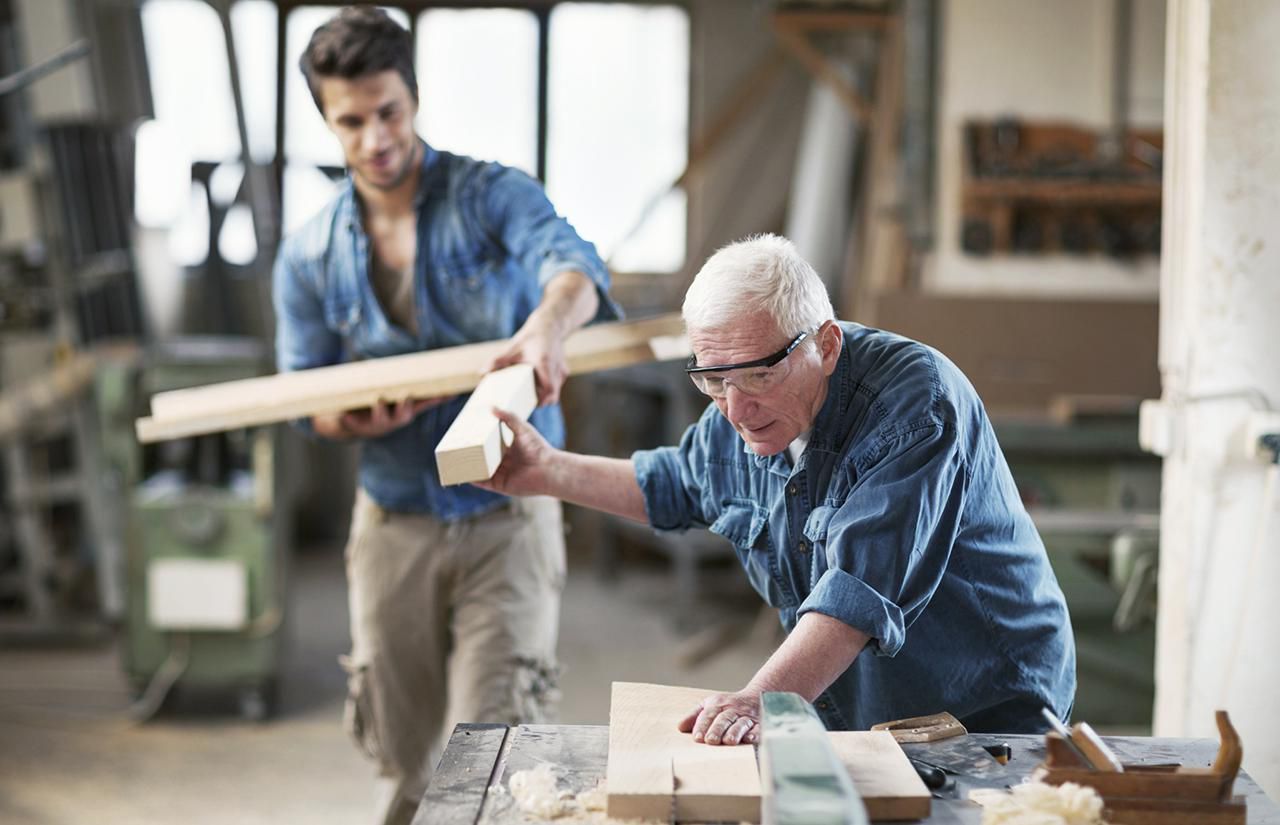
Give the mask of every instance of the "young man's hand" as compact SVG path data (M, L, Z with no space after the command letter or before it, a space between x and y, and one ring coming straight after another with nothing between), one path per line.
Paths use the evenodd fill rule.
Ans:
M507 349L490 361L482 371L486 373L518 363L529 363L534 370L539 407L557 403L561 389L568 375L568 366L564 350L562 331L535 315L513 336Z
M748 688L731 694L714 694L707 697L679 723L678 728L681 732L692 733L695 742L704 742L710 745L731 745L757 743L760 735L761 694Z
M428 399L409 399L392 403L378 403L367 409L349 411L335 414L313 416L313 425L317 433L323 436L336 439L367 438L376 438L403 427L425 410L448 401L448 396Z

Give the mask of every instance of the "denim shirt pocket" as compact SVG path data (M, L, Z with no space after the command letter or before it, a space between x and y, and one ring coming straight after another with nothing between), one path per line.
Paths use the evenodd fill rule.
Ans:
M511 300L511 289L503 283L501 261L483 249L461 251L440 262L436 269L439 280L439 296L447 305L444 314L454 322L470 340L488 340L506 337L512 332L506 328L506 314L501 307Z
M767 525L767 512L748 501L733 500L725 503L719 515L708 529L712 532L725 538L731 542L753 586L772 607L783 607L776 566L777 561L769 540Z
M357 298L344 296L340 297L330 296L325 299L324 310L326 323L329 328L344 338L350 348L355 348L357 334L361 327L363 312L360 302Z

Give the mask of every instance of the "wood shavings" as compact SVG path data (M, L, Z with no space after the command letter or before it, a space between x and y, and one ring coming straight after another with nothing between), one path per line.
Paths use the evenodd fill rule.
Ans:
M1054 786L1039 782L1029 782L1013 787L1010 792L982 789L971 791L969 799L984 807L981 825L1105 825L1102 815L1103 801L1094 789L1071 783Z
M549 765L543 764L531 770L520 771L511 776L509 783L510 791L519 808L525 813L544 818L556 818L566 813L565 800L557 790L555 776Z
M604 780L601 780L594 788L580 793L576 795L576 799L583 809L590 812L598 811L602 812L607 809L607 792L605 786Z
M516 772L509 780L510 798L527 818L542 819L559 819L569 822L579 822L591 825L635 825L636 820L617 820L607 816L607 791L603 778L593 788L576 793L558 788L555 774L550 765L544 764L534 769ZM500 784L489 788L490 795L502 795L507 792Z

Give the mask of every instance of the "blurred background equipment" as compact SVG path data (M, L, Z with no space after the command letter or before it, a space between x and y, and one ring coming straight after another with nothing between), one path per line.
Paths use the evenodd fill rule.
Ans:
M137 698L134 715L147 718L159 708L170 687L234 689L242 716L258 721L273 712L277 701L288 560L287 520L278 514L279 465L276 427L245 428L142 447L133 435L133 421L154 393L265 374L272 368L265 349L251 338L176 338L150 348L141 366L99 373L98 396L103 424L103 450L122 487L127 524L127 607L121 649L125 671Z
M1108 153L1107 135L1063 124L1028 122L1007 118L991 122L969 122L965 127L965 157L963 185L962 240L965 251L979 255L1014 252L1035 254L1100 252L1117 259L1159 252L1162 155L1162 139L1160 131L1138 130L1123 133L1119 157Z

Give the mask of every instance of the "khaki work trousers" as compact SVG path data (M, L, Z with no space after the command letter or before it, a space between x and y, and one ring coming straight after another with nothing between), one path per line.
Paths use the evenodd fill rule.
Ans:
M566 569L560 502L546 497L515 499L477 517L447 523L425 515L388 512L360 491L357 495L346 553L352 650L341 662L349 677L344 723L349 734L394 786L382 823L410 823L449 733L457 722L524 723L550 721L558 698L556 652L560 598Z

